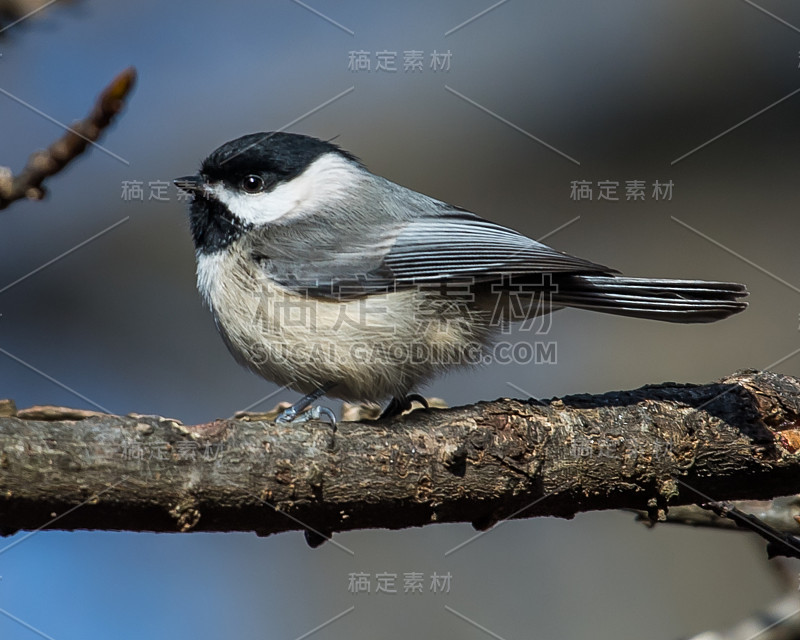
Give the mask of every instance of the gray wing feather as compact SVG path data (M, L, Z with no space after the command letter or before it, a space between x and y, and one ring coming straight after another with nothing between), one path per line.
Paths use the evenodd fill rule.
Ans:
M314 297L342 299L410 287L420 283L468 278L478 281L499 280L504 273L526 274L549 273L612 274L615 270L558 251L509 229L452 207L435 216L411 220L390 219L371 226L367 234L327 233L321 225L308 223L266 228L251 234L252 252L273 279L292 290Z
M275 282L300 294L313 297L336 299L359 297L372 293L391 290L394 280L384 264L384 257L389 251L398 230L395 224L385 225L372 231L367 238L364 234L329 233L318 224L295 223L290 225L266 227L252 231L249 235L247 250Z
M464 212L453 210L451 215L412 221L400 234L383 261L399 283L437 280L469 276L479 279L496 279L503 273L565 273L610 274L615 270L558 251L509 229Z
M481 218L467 211L405 188L370 173L369 178L352 198L346 211L333 206L312 216L254 230L249 234L252 254L275 281L306 295L327 298L358 297L377 291L411 287L416 283L468 278L478 281L500 280L504 273L557 273L612 274L615 270L558 251L509 229Z

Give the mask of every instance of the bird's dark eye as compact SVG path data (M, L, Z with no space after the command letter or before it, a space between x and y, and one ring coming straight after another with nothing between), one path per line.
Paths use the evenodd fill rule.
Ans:
M264 180L261 176L254 174L249 174L241 182L241 187L245 192L253 194L263 191L264 187Z

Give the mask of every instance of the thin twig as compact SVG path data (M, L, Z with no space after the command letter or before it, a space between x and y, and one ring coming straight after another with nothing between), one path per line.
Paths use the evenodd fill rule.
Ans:
M69 127L64 135L45 150L36 151L29 158L27 165L16 177L8 168L0 167L0 210L8 207L11 203L23 198L34 200L41 200L46 193L43 183L45 179L58 173L71 161L85 151L88 145L95 142L123 108L127 97L135 84L136 76L136 68L130 67L116 76L99 96L94 107L88 116Z
M778 497L770 500L762 501L753 500L730 502L734 506L743 512L754 516L779 532L796 536L800 536L800 495ZM672 506L665 515L663 523L687 526L732 530L739 529L734 519L722 516L696 505ZM638 520L645 522L649 526L653 525L646 511L635 511Z
M699 506L720 516L729 518L735 522L737 526L752 531L767 541L767 553L769 558L780 556L791 557L800 559L800 538L793 535L781 532L766 523L754 515L746 513L729 503L719 502L703 503Z

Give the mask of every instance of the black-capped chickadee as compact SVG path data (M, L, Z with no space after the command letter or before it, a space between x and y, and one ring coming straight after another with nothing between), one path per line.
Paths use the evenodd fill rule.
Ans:
M194 195L190 208L190 225L196 250L198 290L210 308L226 345L240 363L267 379L308 395L280 415L281 422L332 414L325 408L305 411L323 393L355 402L391 400L383 415L395 415L410 407L413 390L443 370L481 362L502 327L567 307L680 323L713 322L745 309L746 287L733 283L621 277L614 269L563 253L467 211L402 187L372 173L355 157L332 143L301 135L285 133L256 133L225 143L204 160L199 174L175 180L177 186Z

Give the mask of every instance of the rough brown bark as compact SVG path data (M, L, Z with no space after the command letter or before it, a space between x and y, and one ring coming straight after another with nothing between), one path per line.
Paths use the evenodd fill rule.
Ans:
M581 511L624 508L641 509L658 519L669 505L737 499L766 499L800 491L800 380L768 372L743 371L714 384L693 385L670 383L599 395L579 395L544 401L501 400L446 410L416 411L404 417L387 421L341 423L336 434L325 422L293 425L225 420L190 427L156 416L116 416L86 413L4 411L16 415L0 418L0 530L7 535L19 529L118 529L136 531L255 531L260 534L307 528L325 533L373 527L400 528L438 522L470 522L482 529L502 519L549 515L569 518Z

